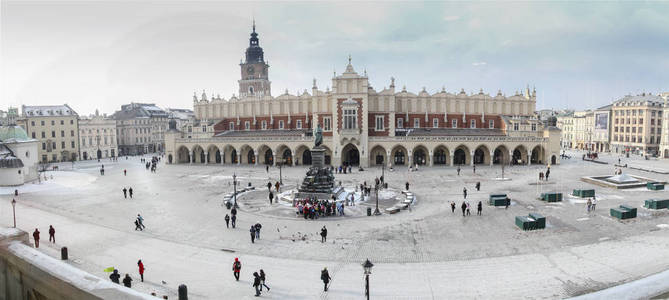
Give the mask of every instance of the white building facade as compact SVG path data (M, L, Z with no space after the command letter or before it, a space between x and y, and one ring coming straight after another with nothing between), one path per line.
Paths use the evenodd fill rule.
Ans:
M79 120L80 158L84 160L95 159L100 159L116 157L118 154L118 148L116 132L116 120L98 114L85 118Z

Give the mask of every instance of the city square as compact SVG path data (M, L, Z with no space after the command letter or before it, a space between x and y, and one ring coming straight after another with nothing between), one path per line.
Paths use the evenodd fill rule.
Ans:
M58 258L60 246L68 246L71 257L70 264L101 277L107 276L103 269L113 266L124 273L134 269L135 260L142 259L147 266L146 281L135 285L136 290L176 296L176 285L186 284L192 298L251 297L248 269L265 269L271 291L265 295L277 298L359 298L364 291L361 263L369 259L375 264L371 277L371 297L376 298L434 299L444 295L461 298L521 297L530 293L536 298L562 298L585 294L645 277L665 270L669 264L666 252L669 214L664 210L643 209L643 200L663 197L667 193L640 188L621 190L600 187L580 181L580 176L614 174L618 156L603 156L601 164L582 161L575 152L559 166L552 166L549 181L538 181L538 175L546 166L505 166L503 181L501 167L463 168L458 177L456 168L446 167L423 168L413 172L403 169L384 172L390 189L402 190L406 180L417 197L411 208L392 215L370 216L355 211L375 205L373 198L358 202L350 215L307 220L295 215L295 209L287 203L268 204L266 183L280 180L278 168L208 165L160 165L155 173L146 170L137 156L110 162L83 162L60 166L59 171L46 172L47 181L19 188L19 197L14 197L12 188L2 188L2 226L11 226L11 199L17 198L16 215L17 227L27 231L52 225L57 229L57 244L44 243L39 251ZM231 192L233 173L242 187L251 183L257 190L240 194L237 229L227 229L223 216L230 213L222 201L223 195ZM335 180L347 188L381 176L381 168L371 168L349 174L336 174ZM537 211L548 218L545 230L523 231L514 225L514 217ZM585 200L570 196L571 189L595 188L599 204L594 212L586 212ZM638 217L630 221L620 221L609 216L609 209L625 203L638 208ZM303 167L284 167L281 171L285 189L293 189L307 170ZM469 190L467 200L474 204L484 201L482 214L463 217L460 211L463 187ZM487 205L488 194L508 193L512 201L508 209ZM657 170L667 163L636 158L622 160L631 165ZM234 281L229 267L236 256L244 263L241 282ZM538 200L539 194L553 191L565 194L562 202L549 203ZM322 267L327 267L333 279L328 292L323 292L319 277ZM263 225L261 238L254 243L249 240L247 227L256 223ZM667 175L625 168L624 173L646 176L666 182ZM131 222L139 212L145 219L146 230L137 232ZM328 227L328 241L322 244L318 232L323 225ZM134 188L134 198L124 198L122 189L127 186ZM451 212L450 201L457 203L455 214ZM98 174L101 163L105 169L105 175ZM476 182L482 183L480 192L474 188Z

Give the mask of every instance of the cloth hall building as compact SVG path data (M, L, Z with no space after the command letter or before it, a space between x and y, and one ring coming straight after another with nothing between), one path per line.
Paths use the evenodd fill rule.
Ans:
M313 145L313 131L319 125L323 132L323 145L326 149L326 163L335 166L343 165L378 166L438 165L559 164L560 128L544 126L535 116L536 92L528 88L511 96L506 96L499 92L492 96L483 92L468 94L463 90L454 94L443 89L433 94L424 89L416 94L404 89L396 90L394 78L390 78L389 87L378 91L370 85L366 72L360 74L355 71L350 58L344 72L333 76L331 89L319 90L315 78L311 88L295 95L286 92L278 96L272 96L269 70L254 25L245 59L241 64L240 94L227 99L203 93L192 97L195 117L201 126L193 129L198 131L187 135L171 125L165 136L165 154L168 163L219 164L271 164L307 165L311 163L310 149Z

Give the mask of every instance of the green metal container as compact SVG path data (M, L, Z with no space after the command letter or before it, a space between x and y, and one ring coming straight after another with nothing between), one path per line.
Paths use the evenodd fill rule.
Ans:
M535 225L534 229L545 229L546 219L543 215L536 213L531 213L530 212L529 217L535 220Z
M647 184L647 188L650 190L664 190L664 184L656 182L648 182Z
M494 206L506 206L507 201L506 198L507 197L496 197L494 198L490 198L489 203L489 205Z
M515 221L516 225L523 230L531 230L534 226L534 221L530 220L527 216L516 216Z
M490 201L491 200L494 198L506 198L507 196L507 194L490 194L489 197Z
M581 190L583 189L574 189L573 191L573 195L576 196L583 198L595 197L595 190L593 189Z
M552 202L557 202L562 201L562 193L558 193L552 192L554 193L543 193L541 194L541 198L543 201Z

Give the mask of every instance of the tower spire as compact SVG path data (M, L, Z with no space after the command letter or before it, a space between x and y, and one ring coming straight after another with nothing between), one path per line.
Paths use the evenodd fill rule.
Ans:
M255 27L256 27L255 23L255 19L253 16L253 20L252 23L253 23L252 27L254 34L255 32Z

